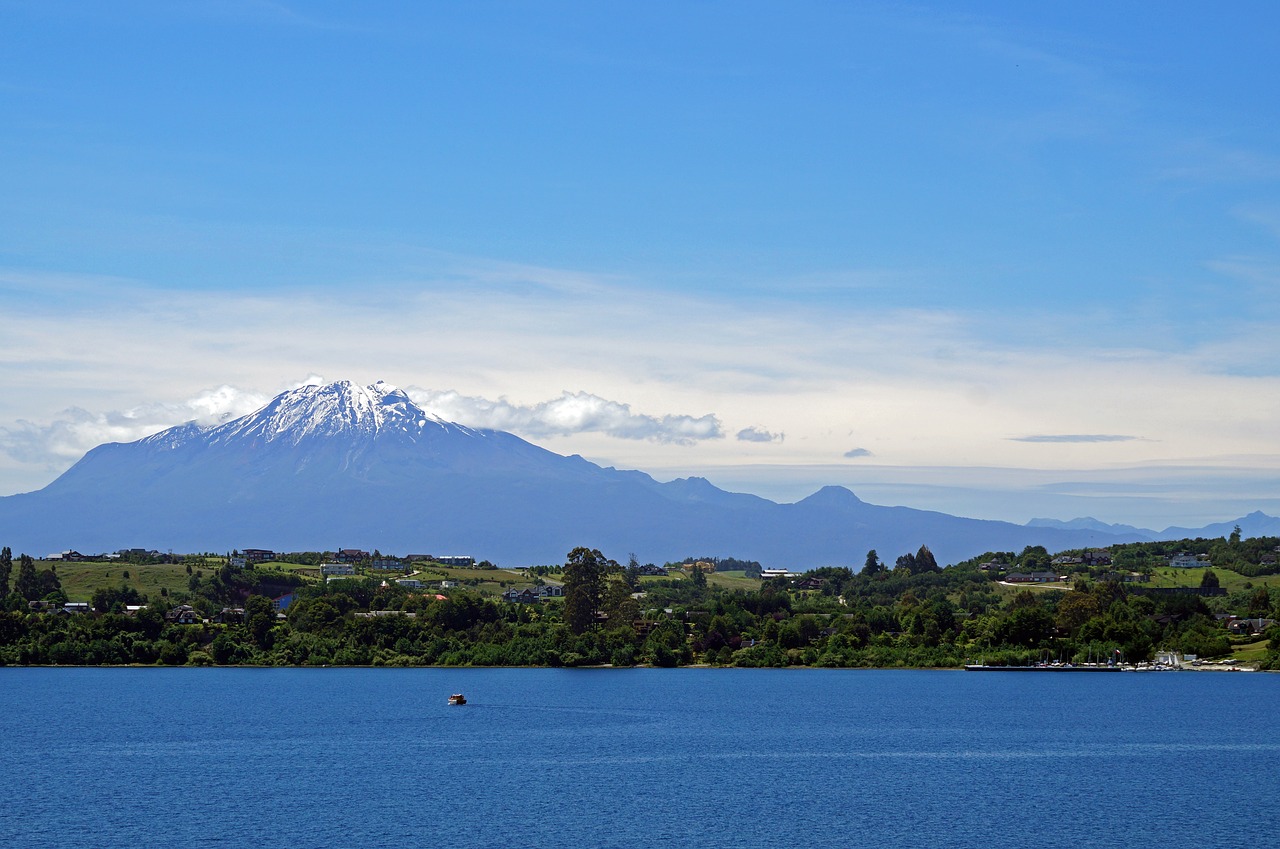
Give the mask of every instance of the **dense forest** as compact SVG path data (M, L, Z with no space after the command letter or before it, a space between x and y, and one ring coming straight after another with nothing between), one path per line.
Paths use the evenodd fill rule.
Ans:
M1149 659L1160 649L1212 658L1226 656L1245 641L1267 641L1257 662L1265 668L1280 668L1280 629L1244 638L1231 635L1221 620L1224 613L1275 620L1280 593L1247 581L1274 567L1275 541L1231 540L1183 541L1168 550L1182 553L1202 546L1215 560L1200 582L1219 594L1147 594L1117 578L1117 567L1147 568L1164 554L1157 544L1113 547L1111 565L1067 565L1069 582L1056 588L1010 586L997 580L1010 572L1042 568L1053 561L1043 548L991 553L943 569L926 547L885 564L871 551L861 571L827 567L795 576L770 578L751 591L712 585L695 559L671 564L671 577L650 577L634 560L625 567L594 550L576 548L561 566L534 572L561 580L564 596L530 605L503 601L464 586L428 593L369 577L325 583L263 565L205 570L189 566L186 590L148 599L126 584L95 589L88 613L68 613L56 569L0 551L0 665L517 665L542 666L707 664L746 667L956 667L968 661L1011 664L1048 660ZM1236 572L1232 592L1217 589L1223 569ZM271 601L283 594L290 601L281 613ZM751 565L725 557L715 564Z

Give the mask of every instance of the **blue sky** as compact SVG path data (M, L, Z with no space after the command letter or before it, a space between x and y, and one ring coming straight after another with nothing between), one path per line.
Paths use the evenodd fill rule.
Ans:
M1014 520L1081 515L1160 526L1279 511L1280 130L1273 44L1280 13L1268 3L1207 4L935 3L554 3L0 2L0 494L39 488L97 442L130 439L183 420L236 414L305 379L391 380L444 416L513 430L552 449L668 477L698 472L723 485L790 501L826 483L847 484L866 499Z

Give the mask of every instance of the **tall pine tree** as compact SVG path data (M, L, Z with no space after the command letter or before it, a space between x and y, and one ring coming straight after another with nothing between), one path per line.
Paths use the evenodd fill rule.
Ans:
M609 567L617 569L619 565L604 557L599 550L579 547L570 552L563 571L564 579L564 614L565 622L573 633L582 634L594 626L604 598Z
M872 549L867 552L865 563L862 572L865 575L871 575L876 574L884 570L884 566L881 562L875 549Z
M0 549L0 601L8 596L10 591L10 581L12 569L12 553L10 547L6 546Z
M33 559L29 555L21 554L19 562L18 574L13 590L29 601L36 600L40 597L39 592L39 583Z

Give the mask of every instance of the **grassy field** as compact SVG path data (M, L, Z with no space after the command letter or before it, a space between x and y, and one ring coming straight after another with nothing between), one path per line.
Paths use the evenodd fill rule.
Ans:
M707 576L708 585L733 590L758 591L761 586L761 579L746 577L743 571L726 571L713 573Z
M1199 587L1206 568L1193 568L1187 569L1166 567L1153 570L1151 582L1141 586L1160 587ZM1245 584L1251 584L1254 589L1264 586L1271 588L1280 587L1280 575L1272 575L1253 577L1247 577L1226 569L1213 569L1221 587L1232 593L1246 588Z
M1193 568L1189 569L1165 567L1153 570L1151 582L1131 585L1135 587L1165 588L1172 587L1199 587L1204 574L1208 570L1204 568ZM1226 569L1213 569L1219 580L1219 585L1227 590L1228 594L1251 587L1255 589L1264 586L1271 588L1280 589L1280 575L1271 575L1255 577L1247 577ZM1010 594L1026 589L1036 592L1071 589L1072 582L1051 582L1035 584L998 585L1002 594Z
M1029 583L1009 584L999 583L995 585L1001 593L1007 595L1015 594L1025 589L1033 591L1066 590L1071 590L1074 585L1070 582L1057 582L1037 583Z
M725 589L754 591L760 589L761 581L757 578L749 578L741 571L712 572L706 575L708 585ZM671 580L691 580L690 574L673 568L668 576L640 576L641 584Z
M89 602L95 590L105 587L129 586L153 599L159 598L161 588L165 588L170 594L187 591L189 577L183 564L165 564L149 566L140 566L117 562L111 563L83 563L56 563L56 570L64 591L70 601ZM205 570L205 574L215 571L218 566L212 566ZM45 564L41 564L39 568L45 568Z
M1241 663L1256 663L1264 660L1268 652L1269 639L1260 639L1253 642L1233 646L1230 657Z
M457 581L467 589L491 597L498 597L508 589L529 587L533 585L535 577L526 575L522 572L500 569L475 569L448 567L436 564L414 564L412 579L422 580L427 585L444 580ZM551 584L561 583L559 577L544 579Z
M172 594L187 591L189 579L186 564L167 564L148 566L139 566L118 562L100 562L40 564L38 568L54 565L64 590L71 601L90 601L95 590L104 587L118 587L125 584L154 599L159 598L162 587ZM431 564L415 566L413 577L428 584L446 580L459 581L464 587L487 596L498 596L508 588L531 586L534 579L516 571L454 568ZM318 566L284 562L263 563L262 569L290 573L318 581L321 576ZM397 572L371 571L361 577L392 581L404 575ZM222 558L214 558L205 565L196 564L194 568L210 575L222 566ZM553 577L548 583L560 583Z
M475 569L448 567L436 564L414 564L412 571L419 573L413 576L423 581L436 580L475 580L487 583L518 583L529 586L533 581L533 576L526 577L523 572L501 569ZM553 575L550 579L546 579L548 583L558 583L562 581Z

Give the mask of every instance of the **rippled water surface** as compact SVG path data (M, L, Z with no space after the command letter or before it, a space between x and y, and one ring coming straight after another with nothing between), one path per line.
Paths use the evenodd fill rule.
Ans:
M614 670L502 670L0 669L0 847L279 846L783 847L818 846L1022 847L1270 845L1280 821L1280 736L1273 719L1280 704L1280 675L1214 673L1035 675L900 671ZM471 704L448 708L446 697L463 690Z

